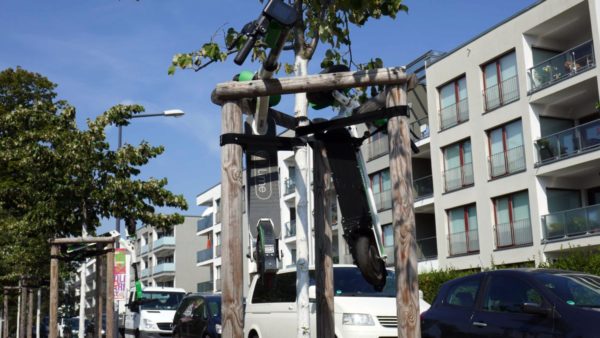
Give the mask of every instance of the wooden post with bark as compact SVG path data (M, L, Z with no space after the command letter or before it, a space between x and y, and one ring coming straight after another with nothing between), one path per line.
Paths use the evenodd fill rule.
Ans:
M58 260L60 252L60 246L55 244L51 245L51 255L50 278L49 303L49 338L58 338L58 333L57 331L58 327L57 317L58 303L58 273L59 271Z
M104 273L102 256L96 256L96 264L95 286L96 284L95 293L96 300L95 317L95 337L102 338L102 316L104 304L103 289L102 287L103 283L103 277ZM96 243L96 248L99 252L104 248L104 244Z
M389 140L390 158L390 174L392 186L392 193L393 209L392 214L394 234L394 252L396 279L396 297L399 338L421 338L420 328L418 274L418 265L416 245L416 234L414 210L414 202L412 181L412 155L411 151L408 116L399 116L389 119L387 128ZM386 88L386 107L391 107L407 104L407 96L406 85L402 86L391 86Z
M18 319L19 331L18 338L26 338L26 321L27 299L27 289L24 278L21 278L19 283L20 291L19 317Z
M3 328L2 337L4 338L8 338L9 330L9 326L8 313L9 309L8 302L9 293L7 287L4 287L3 292Z
M28 299L27 306L27 316L26 337L28 338L32 338L33 320L33 309L34 311L33 302L33 291L35 291L31 288L27 288Z
M108 243L106 249L107 249L106 258L106 326L105 334L107 338L114 338L114 270L114 247L113 243ZM97 326L102 327L101 323L102 317L99 318Z
M243 213L242 197L243 191L242 146L234 144L228 144L221 147L222 162L221 167L222 182L221 187L222 217L221 221L222 225L222 272L222 313L221 317L223 327L222 338L243 338L243 310L242 306L243 292L243 243L242 239ZM228 101L222 105L222 133L242 133L242 109L239 101Z
M335 337L334 306L333 266L332 251L332 221L331 217L332 195L332 183L331 172L328 165L326 152L321 142L315 142L313 149L313 156L314 170L313 174L314 194L314 206L315 248L316 310L317 337L324 337L331 338Z

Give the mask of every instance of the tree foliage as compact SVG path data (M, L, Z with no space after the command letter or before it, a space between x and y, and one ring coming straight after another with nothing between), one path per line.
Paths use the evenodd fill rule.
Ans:
M397 14L408 9L401 0L289 0L288 2L302 14L300 19L292 29L289 39L294 51L295 55L307 60L311 60L319 43L324 43L327 47L320 65L325 68L336 63L349 65L353 63L351 51L351 27L363 27L370 19L379 19L383 17L396 18ZM224 30L224 39L222 44L216 41L216 35L202 45L199 50L175 55L169 68L169 74L173 74L177 68L199 70L214 62L225 61L229 55L236 51L230 51L224 46L230 46L240 35L239 31L232 27ZM257 44L252 53L253 59L264 60L265 54L265 45ZM370 60L372 61L360 67L369 68L381 66L380 60ZM235 47L239 48L245 41L245 37L242 36ZM285 65L286 72L291 73L295 68L291 65Z
M137 220L149 225L164 228L183 222L183 217L178 214L162 214L155 211L157 205L187 209L187 204L182 195L176 195L166 189L167 179L152 179L144 180L137 177L141 166L164 151L163 147L154 147L145 142L137 146L127 145L117 150L111 150L105 136L107 126L126 126L133 115L144 111L143 107L136 105L116 105L95 119L87 121L87 129L81 130L76 126L76 109L64 101L56 100L56 85L41 75L18 68L9 69L0 72L0 225L3 234L0 238L0 275L9 280L21 275L47 274L49 248L47 242L49 238L81 235L83 227L93 235L102 218L115 217Z

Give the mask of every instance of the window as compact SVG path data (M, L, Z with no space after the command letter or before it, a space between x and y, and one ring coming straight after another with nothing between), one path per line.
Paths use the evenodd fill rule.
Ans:
M497 247L506 247L518 245L532 244L532 237L530 215L527 190L510 195L496 198L493 200L495 221L496 243Z
M464 307L472 307L474 306L478 291L479 290L481 277L475 276L476 277L468 278L458 283L457 283L449 288L446 298L444 302L446 304Z
M492 275L482 306L484 311L521 313L523 303L533 303L541 305L543 298L537 290L524 281L513 276Z
M276 274L269 280L262 276L257 280L252 299L252 303L272 303L291 302L295 302L296 296L296 275L295 271L290 273Z
M519 92L515 53L512 52L483 66L484 93L485 103L485 110L488 111L517 100L519 99Z
M382 226L383 236L383 243L384 247L393 247L394 245L393 230L393 224L387 224Z
M470 140L465 140L443 148L444 164L445 191L447 192L471 185L474 183L472 160L471 145Z
M467 96L466 79L463 75L463 77L447 84L443 86L439 89L440 101L440 130L443 130L468 120L468 105Z
M368 155L367 160L369 161L380 157L388 153L389 153L389 141L387 133L377 132L370 137L367 147L368 151Z
M456 255L477 252L479 251L478 236L477 214L475 204L467 206L460 207L448 210L449 234L449 243L450 255Z
M518 120L492 130L488 132L489 148L490 155L489 159L490 173L491 178L494 178L526 170L521 120Z
M370 176L370 182L374 197L376 206L378 211L383 210L391 209L392 205L391 190L391 182L389 169L387 169L382 171L375 173Z

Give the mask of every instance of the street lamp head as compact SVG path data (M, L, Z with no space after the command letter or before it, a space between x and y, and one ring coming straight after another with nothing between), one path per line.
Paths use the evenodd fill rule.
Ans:
M165 110L162 115L174 117L179 117L185 114L182 110L177 109L174 109L170 110Z

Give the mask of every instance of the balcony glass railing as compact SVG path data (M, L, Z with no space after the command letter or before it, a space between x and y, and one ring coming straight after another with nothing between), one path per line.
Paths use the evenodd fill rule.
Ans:
M424 117L411 123L410 123L409 127L412 132L417 138L419 140L421 140L429 137L430 135L429 124L428 117Z
M148 252L149 248L149 246L147 245L145 245L141 247L140 250L140 254L144 254Z
M437 246L436 237L434 236L425 238L417 239L417 252L418 260L421 261L429 260L433 259L437 259Z
M161 264L157 264L154 268L154 273L155 275L161 273L174 273L175 271L175 263L159 263Z
M519 99L519 94L518 77L514 76L499 82L501 83L486 88L483 93L485 105L485 110L489 111L499 107L515 101Z
M456 103L443 108L440 111L440 130L444 130L451 127L464 122L469 119L468 105L468 99L466 98Z
M452 233L448 235L449 241L449 252L450 256L463 254L474 253L479 251L478 235L478 229L472 229L465 232L460 232Z
M213 258L213 250L212 248L208 248L208 249L201 250L197 252L197 263L200 263L209 260Z
M296 235L296 222L295 220L291 220L291 221L285 223L285 236L288 237L292 237Z
M198 220L197 225L197 232L199 232L209 228L213 226L213 216L211 213L210 215L202 217Z
M175 237L167 236L163 237L162 237L155 241L153 245L153 249L156 250L162 247L173 246L175 246Z
M215 248L215 257L221 257L222 246L220 245L216 245Z
M414 195L414 199L417 200L427 198L433 196L433 186L432 175L417 179L413 181Z
M367 146L367 152L368 150L367 159L369 161L378 158L384 155L389 153L389 140L387 134L383 134L375 139L371 138Z
M220 224L221 222L221 209L219 206L219 210L215 215L215 224Z
M596 234L600 232L600 204L558 212L542 216L542 224L544 232L544 240L550 240L566 238L573 236L579 236L583 235Z
M506 175L525 170L526 168L524 149L523 145L498 153L491 155L488 159L490 171L490 177L493 178Z
M536 141L536 146L538 153L538 165L542 165L575 155L597 149L600 144L600 120L596 120L541 138Z
M143 269L141 272L141 278L143 278L148 277L150 273L150 269Z
M197 283L197 292L212 292L213 290L213 281L204 281L206 282Z
M530 82L530 94L552 85L562 80L576 75L595 66L595 59L592 40L591 40L542 62L528 70L528 75Z
M496 237L496 244L497 248L525 245L530 244L533 242L530 219L525 219L521 220L518 220L511 223L498 224L494 226Z
M391 190L384 190L386 191L375 193L373 193L374 200L378 211L387 210L392 208L392 197Z
M469 186L474 184L473 167L472 163L467 163L462 166L457 167L449 169L444 172L445 188L445 192L447 192L462 188L463 187Z
M291 194L295 192L296 185L294 179L290 178L286 178L284 181L284 194L287 195Z
M216 279L215 282L216 291L218 292L222 291L222 282L220 278L218 279Z

